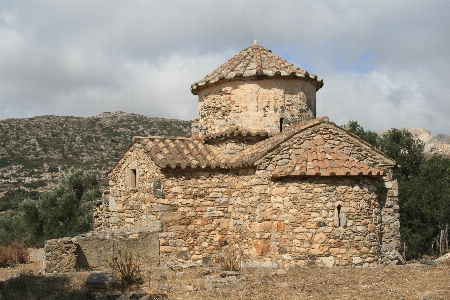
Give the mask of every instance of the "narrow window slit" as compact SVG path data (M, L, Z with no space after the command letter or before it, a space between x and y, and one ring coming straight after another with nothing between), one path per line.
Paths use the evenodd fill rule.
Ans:
M341 216L341 205L338 205L337 208L337 227L341 227L341 221L342 223Z
M134 188L137 186L137 182L136 169L131 169L130 176L131 174L131 187Z

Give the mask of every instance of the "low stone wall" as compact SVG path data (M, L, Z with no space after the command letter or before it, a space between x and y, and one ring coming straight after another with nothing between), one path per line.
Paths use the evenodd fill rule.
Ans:
M45 254L44 259L44 271L47 273L58 273L71 272L79 270L85 270L106 271L111 269L110 264L111 257L118 255L119 251L131 250L133 254L138 255L141 263L141 270L146 270L152 267L159 265L159 240L157 232L141 231L135 228L124 231L115 231L93 232L71 238L54 239L46 241L44 249Z
M44 256L44 271L48 273L54 272L61 273L75 271L76 267L77 247L71 238L68 237L60 239L55 239L46 241L44 248L45 255Z
M44 249L42 248L28 248L29 254L29 261L33 263L43 263L44 257Z

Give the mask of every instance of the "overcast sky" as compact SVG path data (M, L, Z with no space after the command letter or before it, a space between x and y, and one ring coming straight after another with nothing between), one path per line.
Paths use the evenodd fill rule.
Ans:
M51 115L92 116L107 111L124 111L154 117L177 118L187 120L197 118L197 97L190 93L190 86L256 40L263 46L292 63L324 79L324 86L317 94L317 117L327 116L340 126L350 120L357 120L366 129L375 130L406 127L422 127L434 133L450 134L450 1L379 1L316 1L120 1L0 1L0 119Z

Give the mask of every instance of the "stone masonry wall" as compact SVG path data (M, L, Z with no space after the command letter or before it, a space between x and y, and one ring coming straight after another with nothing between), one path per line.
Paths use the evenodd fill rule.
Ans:
M153 195L153 190L159 179L162 175L157 166L145 155L142 146L138 144L134 144L124 155L120 160L117 165L114 172L109 175L112 187L110 193L105 195L102 203L95 207L94 216L94 227L96 231L102 230L115 229L130 226L135 226L153 227L156 219L148 216L152 213L148 211L149 207L147 202ZM136 183L134 187L131 186L130 170L136 170ZM163 193L162 189L159 193Z
M177 219L184 222L163 222L163 231L160 236L161 254L168 260L174 259L175 255L195 261L212 258L219 255L223 245L237 243L249 261L271 261L287 267L325 261L334 265L374 265L378 261L380 243L378 239L382 229L379 205L380 200L377 191L384 183L370 178L293 178L282 181L271 181L267 176L267 172L259 171L252 175L244 175L242 169L240 175L220 174L181 174L172 176L165 181L168 193L166 199L158 199L158 205L166 205L167 211L176 209ZM341 226L336 225L337 205L341 205ZM160 216L165 219L163 211ZM251 174L253 170L246 170Z
M195 131L202 135L221 132L232 126L239 126L245 129L260 129L272 133L280 132L280 118L284 119L284 125L306 119L316 118L316 89L311 83L294 79L272 79L270 80L244 81L228 82L205 88L199 95L199 118L195 125Z
M384 180L368 178L292 178L281 181L271 181L268 171L239 170L237 175L232 172L202 172L166 174L166 178L163 182L166 193L165 198L154 198L147 202L152 215L147 217L161 220L162 230L159 235L160 241L161 260L168 262L182 260L198 262L207 261L220 255L223 247L228 244L237 244L244 252L247 261L274 262L286 267L299 266L313 263L339 265L374 265L379 261L380 235L383 242L388 244L396 238L389 235L390 223L382 224L381 220L389 222L387 217L382 219L379 207L386 200L379 197L383 194ZM341 226L336 225L337 205L341 205L341 214L345 215Z
M248 148L259 142L263 138L255 137L228 137L223 139L217 140L209 140L205 143L215 146L225 157L231 157Z
M47 273L58 273L73 272L79 270L85 270L104 271L111 270L110 261L113 256L117 256L119 251L131 251L134 255L138 256L141 263L141 270L146 270L159 264L159 243L158 232L142 231L131 228L128 231L113 231L93 232L71 238L54 239L46 241L44 249L44 271Z
M379 242L383 253L399 249L400 233L400 220L398 201L398 183L395 178L391 163L382 157L381 154L373 150L347 134L341 128L330 125L321 124L320 127L315 127L298 134L278 147L278 150L272 152L259 162L258 168L270 171L272 171L278 166L288 164L289 160L294 160L304 153L310 151L310 149L331 148L338 153L343 153L370 166L375 166L383 170L385 174L382 178L372 179L376 181L373 185L376 189L378 195L376 200L372 196L365 196L375 201L371 205L374 209L374 216L377 215L377 219L375 223L379 226L378 231L383 240Z
M257 163L257 167L231 170L158 170L137 147L123 157L118 168L111 173L111 199L97 208L96 230L112 229L118 227L139 226L143 229L161 223L159 238L161 261L168 263L179 261L208 262L218 257L226 247L237 246L244 251L246 262L272 262L284 267L302 266L314 264L337 265L373 266L380 263L384 255L399 248L398 186L391 168L384 165L388 163L383 156L339 129L330 125L321 125L298 134L269 153ZM272 171L278 166L287 163L301 152L310 151L314 147L332 147L336 152L343 153L369 165L385 169L385 176L284 177L272 179ZM126 166L135 161L139 172L139 183L135 189L127 188ZM142 170L146 165L151 168ZM144 183L141 178L148 178Z

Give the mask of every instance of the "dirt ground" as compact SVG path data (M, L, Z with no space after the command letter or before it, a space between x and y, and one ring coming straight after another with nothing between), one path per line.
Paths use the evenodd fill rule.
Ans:
M276 274L276 270L266 269L244 269L239 277L234 276L222 278L217 270L205 275L205 268L196 268L180 271L175 271L168 269L158 271L151 274L143 274L143 283L130 288L137 293L158 293L166 294L170 300L177 299L330 299L416 299L424 300L439 299L450 299L450 264L442 264L437 266L417 265L394 266L371 268L305 268L287 271L286 274ZM13 274L21 271L28 274L38 274L39 266L27 264L14 269L0 269L0 281ZM70 275L70 289L83 290L84 280L90 273L85 271Z

